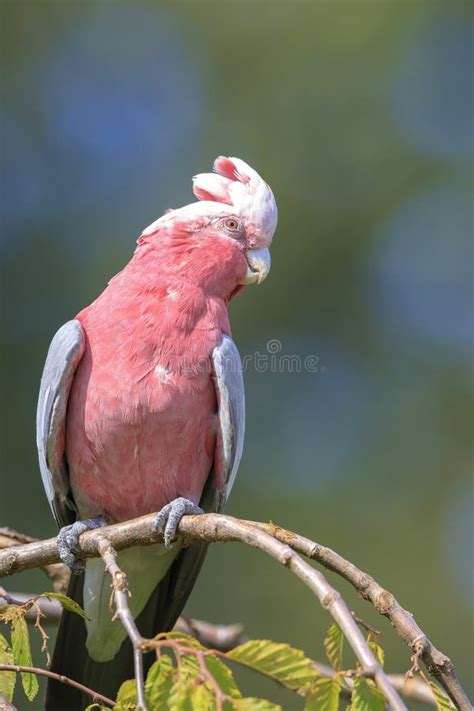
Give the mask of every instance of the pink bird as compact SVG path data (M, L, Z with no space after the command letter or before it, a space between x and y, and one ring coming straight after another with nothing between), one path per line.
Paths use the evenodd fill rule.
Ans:
M37 441L43 482L55 520L63 527L57 537L62 558L76 573L83 569L73 555L78 537L85 529L158 511L156 526L164 532L165 544L129 549L119 554L119 563L126 573L132 593L131 607L142 635L150 637L173 626L190 593L207 549L199 544L183 550L175 535L182 515L222 510L236 476L242 452L244 433L244 393L240 357L229 332L228 303L245 285L263 281L270 269L269 247L277 224L277 209L271 189L254 170L241 159L220 157L214 162L214 172L195 176L193 190L199 201L166 213L142 232L132 259L92 304L60 329L51 343L42 377L37 416ZM119 621L112 622L109 607L110 583L101 560L87 560L83 574L72 576L68 594L85 607L88 623L72 613L63 612L52 669L112 697L122 680L133 675L132 648ZM46 709L71 711L85 707L79 693L64 684L50 683Z

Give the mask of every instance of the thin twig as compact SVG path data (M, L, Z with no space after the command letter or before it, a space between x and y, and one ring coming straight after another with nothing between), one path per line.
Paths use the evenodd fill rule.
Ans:
M197 657L201 676L203 682L209 681L208 682L214 693L216 704L216 711L223 711L223 704L227 699L227 695L222 690L212 674L207 667L205 657L203 654L196 653Z
M20 599L9 593L0 585L0 605L7 605L20 606L24 604Z
M351 613L353 617L357 624L371 634L376 636L380 635L380 631L376 629L372 626L370 625L361 618L353 611L351 611Z
M372 602L377 611L389 618L398 634L412 648L417 639L423 640L423 659L428 669L438 680L461 711L471 711L469 700L457 678L454 666L450 659L436 649L415 622L412 616L398 604L393 595L383 588L371 577L330 549L271 524L246 523L253 525L256 536L259 529L276 539L342 576L356 588L361 595ZM59 561L56 538L22 545L0 551L0 577L33 568L52 564ZM150 514L134 520L112 525L100 530L101 534L107 538L117 551L136 545L148 545L162 541L162 536L156 532L155 522L156 514ZM188 544L198 540L213 542L221 540L238 540L228 536L220 537L222 531L216 527L216 520L239 521L230 517L211 514L197 516L185 516L181 522L178 530ZM85 558L97 556L96 542L98 531L88 531L80 537L80 555ZM414 634L414 630L420 631L418 636Z
M60 602L56 599L49 599L45 597L40 597L36 599L35 604L41 612L45 624L58 624L63 608ZM12 605L21 606L30 602L37 595L16 592L9 594L2 588L0 588L0 607L4 605ZM28 621L36 622L36 613L32 605L27 611L25 616Z
M37 600L35 600L32 605L31 609L35 609L35 617L34 626L38 631L42 639L42 645L41 650L46 656L46 661L48 668L51 663L51 657L48 646L49 637L43 627L41 621L45 616Z
M140 635L129 606L128 601L130 595L125 573L119 567L117 563L117 554L110 542L100 534L97 538L97 549L111 578L116 609L116 616L118 616L128 635L132 644L134 653L134 668L137 693L137 711L147 711L144 688L143 651L144 638Z
M0 671L17 672L24 672L46 677L73 687L90 696L93 700L95 702L107 705L113 707L115 706L115 701L67 677L45 669L34 667L6 664L0 664Z

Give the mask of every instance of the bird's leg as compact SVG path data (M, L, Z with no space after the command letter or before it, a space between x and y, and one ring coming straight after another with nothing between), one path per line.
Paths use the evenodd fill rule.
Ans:
M78 521L70 525L61 528L57 536L58 553L63 562L74 574L78 574L82 572L84 568L84 562L77 558L78 546L78 542L80 535L86 531L91 530L107 525L106 519L102 516Z
M176 535L179 524L184 515L189 515L204 514L204 510L186 498L179 497L163 507L157 514L155 522L155 527L158 532L163 532L165 546L169 548Z

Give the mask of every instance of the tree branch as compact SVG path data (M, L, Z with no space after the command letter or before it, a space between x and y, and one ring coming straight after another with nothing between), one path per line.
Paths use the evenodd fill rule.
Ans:
M65 593L70 575L70 570L61 562L40 566L46 574L51 579L54 592ZM38 539L20 533L13 529L6 527L0 527L0 549L8 548L12 546L24 544L38 541Z
M143 650L144 638L140 635L128 603L128 599L130 594L125 574L119 567L117 563L117 554L110 542L104 536L99 534L97 538L97 545L99 553L112 580L113 595L116 607L116 615L120 620L128 635L133 647L134 655L134 669L137 693L137 711L147 711L144 689Z
M332 550L306 538L275 525L252 522L256 527L269 533L295 550L341 576L353 586L363 598L371 602L379 614L388 618L400 637L409 647L417 658L422 658L428 670L437 680L461 711L471 711L472 706L458 679L453 661L435 647L416 622L412 614L403 608L389 591L385 589L372 577Z
M419 652L431 673L434 674L461 711L471 710L469 701L457 678L452 662L434 647L407 611L402 608L391 594L383 588L372 578L333 551L308 539L270 524L255 523L215 514L185 516L180 523L179 532L187 545L197 541L212 542L239 541L262 550L290 569L309 587L339 624L365 671L374 677L394 710L405 708L394 688L369 649L350 612L338 592L329 585L322 574L304 562L298 552L316 561L347 579L382 614L388 617L398 633L415 654ZM80 539L80 554L85 558L98 556L97 541L104 536L117 551L136 545L148 545L162 541L162 537L155 529L155 513L143 517L83 534ZM49 540L16 546L0 552L0 577L36 567L42 567L59 562L56 539Z

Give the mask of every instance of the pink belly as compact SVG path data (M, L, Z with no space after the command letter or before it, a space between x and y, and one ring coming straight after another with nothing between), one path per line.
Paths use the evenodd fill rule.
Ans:
M180 495L198 503L213 463L215 443L216 399L213 382L209 373L202 373L193 377L152 372L138 381L106 369L92 368L90 353L86 354L78 369L70 395L67 420L66 450L72 491L81 517L105 514L116 520L124 520L157 510Z

